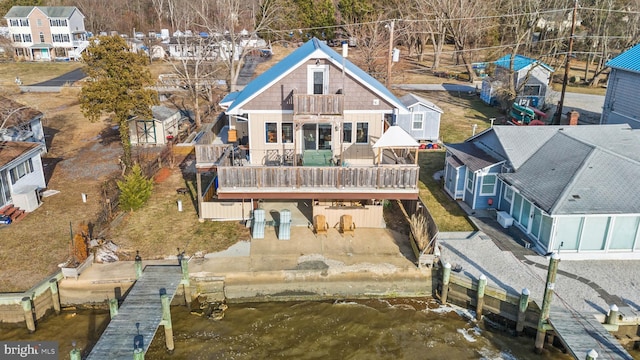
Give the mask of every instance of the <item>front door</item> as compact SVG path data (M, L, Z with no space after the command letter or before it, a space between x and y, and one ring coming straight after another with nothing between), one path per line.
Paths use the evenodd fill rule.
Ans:
M7 174L7 170L2 170L4 171L0 171L0 207L1 207L8 203L10 199L10 192Z
M332 128L331 124L323 123L316 124L314 123L312 124L308 123L303 125L303 135L304 139L303 146L303 150L332 150Z

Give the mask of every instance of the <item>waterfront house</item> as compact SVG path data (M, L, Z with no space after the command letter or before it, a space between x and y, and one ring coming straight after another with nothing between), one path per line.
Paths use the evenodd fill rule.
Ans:
M38 110L4 97L0 97L0 141L21 141L36 142L42 144L41 151L47 152L43 125L42 123L43 113Z
M375 147L387 128L394 123L394 117L409 116L410 112L386 87L322 42L314 38L301 46L249 83L242 91L229 94L220 103L224 111L213 131L205 134L196 146L199 216L204 219L247 219L259 202L273 200L304 200L312 209L314 215L324 215L332 227L343 214L351 215L359 227L382 227L382 204L385 199L418 200L418 168L416 156L417 142L405 133L404 142Z
M84 28L84 16L77 7L71 6L13 6L4 17L9 27L10 36L16 57L23 60L36 61L50 61L58 59L79 59L82 52L88 45L89 34Z
M640 128L640 106L637 99L637 95L640 90L640 63L637 61L640 56L640 43L609 61L605 64L611 69L609 76L607 89L600 124L615 124L626 123L635 128Z
M550 66L538 60L533 59L520 55L515 55L512 62L512 55L505 55L494 62L495 69L492 75L483 79L480 98L486 103L490 105L496 105L499 101L499 94L501 90L507 90L509 83L509 77L511 77L516 89L516 97L515 102L519 105L526 106L530 106L541 109L545 107L545 98L549 90L551 76L554 71Z
M460 143L447 145L444 179L445 190L454 199L462 201L473 209L496 209L499 221L505 226L517 226L527 235L538 252L545 254L552 251L561 251L563 258L600 259L640 258L640 193L637 189L637 181L640 177L640 131L623 125L549 126L495 126Z
M33 211L40 206L40 199L39 192L46 187L44 174L41 157L41 153L43 145L39 143L31 142L0 141L0 210L10 205L17 207L27 212Z
M440 118L443 111L436 105L430 101L414 94L407 94L399 99L410 111L410 116L397 118L397 124L414 138L419 141L438 142L439 138L440 122Z
M131 145L163 145L172 139L177 138L180 132L186 126L188 129L190 126L189 119L179 110L162 106L152 106L153 119L147 119L131 118L129 121L129 126Z

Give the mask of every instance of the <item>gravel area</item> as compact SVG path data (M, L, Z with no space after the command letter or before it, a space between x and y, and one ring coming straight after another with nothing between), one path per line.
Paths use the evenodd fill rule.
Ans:
M541 256L527 256L527 260L534 261L534 265L529 265L520 261L510 252L501 250L487 237L477 235L466 239L455 239L455 236L441 240L442 261L451 263L454 269L459 264L462 268L458 274L476 280L482 273L487 277L489 286L502 288L512 294L519 295L523 288L528 288L531 293L531 299L541 304L544 293L547 271L535 264L548 265L549 259ZM625 304L615 304L620 307L626 304L640 313L640 280L636 277L640 272L640 261L563 261L561 256L555 290L556 296L553 301L563 302L569 307L581 312L606 314L610 305L593 289L598 286L610 294L620 297Z

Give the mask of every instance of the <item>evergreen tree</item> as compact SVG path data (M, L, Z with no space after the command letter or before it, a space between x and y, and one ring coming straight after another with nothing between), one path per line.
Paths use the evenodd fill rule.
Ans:
M118 181L117 185L120 191L119 205L122 210L134 211L140 209L146 202L150 198L153 187L153 179L148 179L142 174L142 170L138 164L135 164L128 175L125 176L124 181Z
M128 120L132 117L147 119L152 119L151 106L158 103L157 92L149 87L154 84L151 75L147 67L149 58L143 54L131 52L125 40L118 36L97 36L83 55L84 70L90 80L83 85L80 95L80 102L83 113L90 121L95 122L104 114L113 114L114 120L119 126L119 132L122 146L124 151L122 161L128 170L131 166L131 147Z

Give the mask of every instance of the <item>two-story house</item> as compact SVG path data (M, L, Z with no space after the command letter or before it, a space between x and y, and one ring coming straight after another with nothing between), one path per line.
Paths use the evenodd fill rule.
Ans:
M530 238L534 248L543 254L553 251L561 251L563 259L640 259L640 193L637 188L640 175L640 131L625 125L546 126L495 126L458 144L448 144L445 163L444 188L451 197L464 202L472 209L497 209L497 219L505 226L517 226Z
M249 83L242 91L229 94L220 102L225 114L220 121L228 120L227 135L216 139L213 133L205 134L196 148L199 210L200 219L243 219L248 217L259 201L303 199L313 210L313 214L324 214L332 225L342 213L350 212L362 227L382 227L382 204L385 199L417 200L418 196L418 168L415 150L420 145L400 127L392 127L394 136L385 134L395 117L410 116L409 110L382 84L315 37L303 45Z
M609 61L605 64L611 69L608 80L608 85L600 122L602 124L622 124L627 123L634 128L640 128L640 106L637 99L637 95L640 90L640 63L637 61L640 56L640 43Z
M521 55L515 55L512 60L511 55L505 55L494 62L495 69L492 75L483 79L480 98L486 103L490 105L495 105L499 100L499 91L508 89L509 81L513 81L516 91L515 103L524 106L530 106L541 109L545 107L545 98L549 90L549 86L552 74L555 71L550 66L538 60L529 58Z
M84 22L84 16L76 7L70 6L13 6L5 16L9 29L10 37L15 52L15 56L21 59L33 61L49 61L57 59L78 59L81 53L88 45L88 34L85 29Z

